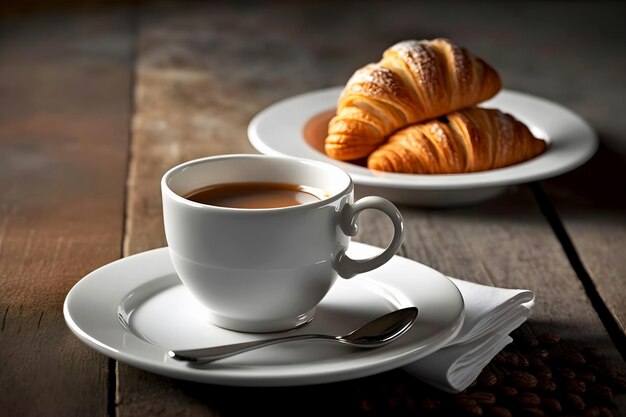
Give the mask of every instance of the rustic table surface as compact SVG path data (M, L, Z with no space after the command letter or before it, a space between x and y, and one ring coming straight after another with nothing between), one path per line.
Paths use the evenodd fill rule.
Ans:
M625 6L617 3L580 2L482 3L346 3L250 5L176 4L99 2L78 9L67 2L56 8L30 2L1 11L0 38L0 416L289 415L375 415L408 414L528 415L559 414L553 399L558 400L564 414L608 415L625 413L624 379L614 372L624 369L626 313L626 130L626 45ZM467 391L494 394L468 398L435 391L399 370L352 381L294 388L237 388L191 383L155 375L108 358L86 347L69 331L63 319L62 304L69 289L88 272L115 259L165 245L158 180L167 169L183 161L206 155L253 152L245 131L251 118L270 103L300 93L344 83L355 68L379 59L380 52L398 39L450 37L496 67L506 87L551 99L581 114L596 130L602 143L595 157L583 167L554 179L516 187L495 199L471 207L437 210L400 206L406 222L406 238L400 253L450 275L485 284L532 289L538 296L533 316L516 334L516 343L487 368L497 378L484 378ZM519 387L517 396L505 396L511 372L517 368L537 376L539 356L553 375L528 391L538 394L541 404ZM380 216L364 215L358 240L384 246L391 234ZM559 343L544 333L560 336Z

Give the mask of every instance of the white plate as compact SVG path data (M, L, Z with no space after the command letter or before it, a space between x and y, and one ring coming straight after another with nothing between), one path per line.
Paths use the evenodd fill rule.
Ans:
M219 328L204 320L201 308L181 284L173 269L167 248L161 248L122 259L102 267L86 276L74 286L65 300L64 313L67 324L77 337L94 349L112 358L155 373L191 381L242 386L279 386L313 384L357 378L403 366L442 347L456 335L463 321L463 299L455 285L444 275L419 263L397 256L381 268L350 280L339 279L319 306L313 322L291 332L307 332L342 334L377 316L399 308L416 305L419 309L418 318L410 330L394 342L381 348L362 350L324 341L302 341L273 346L249 352L199 367L176 361L168 357L167 350L204 347L260 339L276 335L238 333ZM352 243L349 250L352 256L362 258L371 256L381 250L364 244Z
M580 117L571 111L557 104L541 98L504 89L491 100L481 103L482 107L497 108L512 115L527 125L535 135L550 142L547 151L531 160L508 167L475 173L436 175L426 175L387 173L370 170L365 167L328 158L323 152L323 138L314 139L312 144L306 141L303 133L304 127L311 118L325 111L334 110L342 87L337 87L312 92L286 99L272 105L255 116L249 125L248 134L251 144L261 153L273 155L285 155L328 162L341 167L351 175L361 194L378 194L400 203L428 206L444 206L471 203L496 195L508 186L552 177L574 169L589 159L597 149L597 138L591 127Z

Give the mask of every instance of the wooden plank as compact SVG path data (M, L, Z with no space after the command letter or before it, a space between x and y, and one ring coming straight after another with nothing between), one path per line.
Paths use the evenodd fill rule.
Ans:
M83 345L71 333L63 320L62 305L68 291L85 273L120 257L124 207L124 194L130 114L132 31L128 8L123 8L96 14L88 13L26 17L1 22L0 47L0 209L0 389L0 414L20 416L64 416L73 415L106 416L108 408L109 360Z
M515 4L504 8L455 5L455 11L431 4L382 6L343 10L331 4L270 7L217 7L193 4L183 10L165 6L144 8L141 19L136 111L133 123L133 141L125 255L164 245L158 183L165 170L183 160L211 154L252 151L244 134L249 118L273 101L302 92L343 83L355 68L377 58L384 47L401 38L444 36L457 39L504 71L505 78L523 77L525 69L508 66L509 56L500 50L515 44L511 27L522 27L529 13L525 5ZM407 238L401 253L451 275L493 285L535 289L538 299L531 329L538 331L550 330L576 342L597 345L617 363L617 352L587 298L559 243L527 187L521 187L495 200L474 207L436 211L401 207L407 223ZM119 363L118 370L117 412L119 416L176 414L192 416L213 415L308 413L348 410L354 415L362 392L407 378L399 371L343 383L287 389L232 388L188 383L154 375ZM379 245L385 244L390 235L384 219L366 212L362 220L362 234L357 240ZM553 31L550 18L557 16L569 26L562 13L579 20L586 13L583 7L558 8L551 4L539 7L548 17L538 23L536 38ZM472 20L479 30L466 24Z
M616 323L615 330L622 333L621 342L626 334L626 298L623 290L626 271L624 256L626 245L626 177L623 173L626 160L626 118L621 117L621 110L626 103L626 76L622 70L626 65L626 55L623 51L626 28L620 21L626 10L624 3L603 3L562 8L564 20L555 26L533 25L533 30L524 36L524 47L502 55L503 68L507 69L505 81L510 87L556 101L576 112L589 122L599 135L601 147L594 159L579 169L541 184L573 243L578 256L591 280L592 292L597 291ZM545 5L540 15L549 20L557 9L556 5ZM525 71L513 71L517 67Z
M554 222L563 227L564 233L563 239L568 242L568 253L577 266L578 274L589 282L588 292L607 308L602 310L606 316L605 320L613 331L614 339L620 346L623 355L626 355L626 298L624 294L626 263L624 256L626 252L626 177L623 172L626 161L626 149L623 144L623 136L613 136L608 132L612 126L591 114L583 114L599 132L601 146L597 154L589 163L573 172L541 184L548 198L547 204L553 206L556 211ZM616 114L619 102L601 101L598 105L609 114L614 113L614 123L624 125L624 121ZM581 106L583 110L591 104Z

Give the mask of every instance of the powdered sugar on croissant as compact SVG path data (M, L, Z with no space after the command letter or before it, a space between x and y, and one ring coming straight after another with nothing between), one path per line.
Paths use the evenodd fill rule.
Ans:
M350 160L366 157L378 147L391 133L405 126L429 119L484 101L497 93L502 85L496 71L479 58L473 56L466 50L444 39L398 42L386 50L378 63L370 64L356 71L345 87L339 99L336 116L330 121L325 146L326 153L335 159Z

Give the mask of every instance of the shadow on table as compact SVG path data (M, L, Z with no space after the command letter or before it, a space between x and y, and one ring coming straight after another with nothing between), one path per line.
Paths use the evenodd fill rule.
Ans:
M595 155L586 163L572 171L553 178L541 181L539 185L557 209L563 209L572 214L585 214L595 217L599 221L614 221L626 218L623 214L626 209L626 152L626 140L600 134L600 145ZM520 185L511 187L501 195L477 204L445 209L424 209L425 213L432 211L447 217L473 218L497 221L506 220L521 222L533 221L533 217L528 208L528 200L535 200L527 185ZM400 206L406 210L411 209L407 206Z
M222 416L257 415L303 416L312 415L376 415L375 410L389 410L395 408L407 410L415 408L414 399L416 393L435 390L401 370L394 370L380 374L349 381L325 384L296 387L230 387L200 384L172 379L172 384L194 400L205 404Z
M600 134L600 147L592 159L582 166L568 173L541 183L549 198L562 207L575 214L588 213L593 210L594 215L599 221L625 219L624 213L626 208L626 138L621 139ZM610 213L616 215L607 218Z

